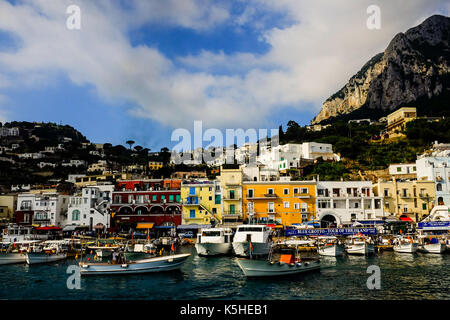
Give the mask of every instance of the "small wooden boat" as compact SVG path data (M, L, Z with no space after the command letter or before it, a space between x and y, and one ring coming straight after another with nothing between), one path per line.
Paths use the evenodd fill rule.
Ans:
M36 243L40 241L25 240L20 242L10 243L1 243L0 261L0 265L13 264L22 263L26 263L26 253L29 249L30 245L31 245Z
M32 264L49 263L66 259L68 254L64 253L57 253L42 251L44 252L32 252L26 253L26 260L27 264L31 265Z
M344 250L345 248L343 244L341 244L337 237L329 236L327 237L319 237L318 242L318 253L323 256L332 256L334 257L343 255Z
M440 254L444 253L446 251L446 247L445 240L443 240L441 236L429 235L422 235L421 237L420 235L420 240L419 251L423 253L427 253Z
M289 249L287 250L283 250L284 252L281 256L279 261L272 261L271 258L263 260L240 258L236 258L236 262L243 272L248 277L267 277L291 275L320 269L320 260L313 258L299 258Z
M362 235L351 236L350 242L347 245L347 246L346 250L348 254L365 255L369 255L374 253L374 244L368 239Z
M186 261L191 254L173 254L175 255L170 255L132 261L125 261L122 263L91 263L81 262L79 263L81 275L100 275L123 274L130 274L145 273L169 271L179 269Z
M394 240L393 250L398 253L413 253L417 252L418 248L418 242L414 240L413 236L408 236L406 237L400 237Z

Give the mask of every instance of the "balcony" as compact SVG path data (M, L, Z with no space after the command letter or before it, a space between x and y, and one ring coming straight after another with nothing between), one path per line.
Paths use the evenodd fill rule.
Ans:
M294 197L298 198L303 199L311 198L311 195L307 193L294 193Z
M400 198L412 198L411 194L409 193L405 193L407 194L402 193L401 195L400 193Z
M223 196L222 200L223 199L225 201L240 201L241 199L241 197L239 196L229 197L231 196Z

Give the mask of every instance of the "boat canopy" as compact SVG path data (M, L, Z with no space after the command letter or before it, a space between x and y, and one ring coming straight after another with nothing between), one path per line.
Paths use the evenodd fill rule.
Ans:
M400 217L400 220L404 221L413 222L413 220L409 217Z
M155 223L138 223L136 229L149 229L153 228L154 224Z
M36 230L41 231L48 231L53 230L57 231L62 230L60 227L52 226L47 226L45 227L39 227L35 228Z
M200 229L204 228L205 229L207 228L211 228L211 225L207 224L190 224L188 225L179 225L178 224L177 229Z

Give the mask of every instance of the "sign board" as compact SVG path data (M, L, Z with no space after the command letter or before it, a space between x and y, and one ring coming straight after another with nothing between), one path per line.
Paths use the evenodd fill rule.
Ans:
M425 230L450 230L450 221L432 221L430 222L419 222L418 225L418 229Z
M317 228L315 229L289 229L285 231L285 236L321 236L325 235L330 236L339 236L354 235L360 233L366 235L377 235L377 228Z

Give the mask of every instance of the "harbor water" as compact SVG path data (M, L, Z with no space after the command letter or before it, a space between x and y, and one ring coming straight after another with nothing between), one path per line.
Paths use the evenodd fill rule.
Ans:
M381 252L369 257L361 256L321 257L322 270L316 272L280 278L247 279L237 265L233 257L198 257L193 247L182 247L181 252L193 253L181 270L164 273L81 277L81 289L68 289L67 282L68 277L67 268L77 262L73 258L52 264L32 265L21 264L0 266L0 299L20 300L25 299L49 299L53 300L66 299L105 299L134 300L149 299L153 300L188 299L249 299L266 300L301 299L377 299L450 299L450 254L401 254L390 251ZM381 289L367 289L367 279L372 275L367 272L367 268L373 264L381 268Z

